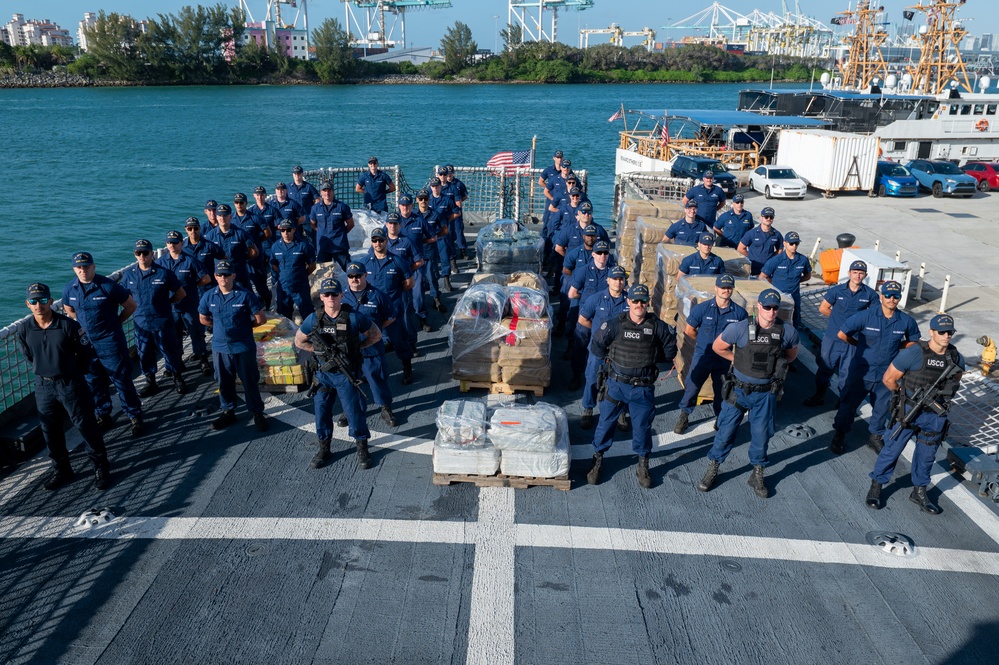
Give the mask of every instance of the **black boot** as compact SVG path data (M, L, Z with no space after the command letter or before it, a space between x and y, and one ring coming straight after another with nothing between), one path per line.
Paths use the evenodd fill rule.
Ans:
M599 483L602 464L603 453L594 453L591 467L586 476L587 483L591 485L595 485Z
M617 425L619 429L623 432L627 432L631 430L631 425L630 416L628 412L624 411L619 416L617 421Z
M926 492L926 486L914 486L909 498L910 500L920 506L922 511L932 515L940 514L941 510L938 505L934 504L929 498Z
M707 492L712 488L716 480L720 464L719 461L709 460L707 469L701 480L697 485L697 489L702 492Z
M412 363L411 358L406 360L402 360L403 369L402 382L403 385L408 385L412 384L414 380L413 376Z
M422 332L427 333L431 332L431 327L426 318L422 318L420 324Z
M870 434L869 438L867 442L867 446L875 452L879 454L883 448L884 444L883 436L879 434Z
M460 274L460 272L457 265L457 261L455 257L450 260L450 265L451 273L454 274Z
M345 414L342 414L339 418L337 422L337 426L340 427L347 427L348 425L348 420Z
M135 417L131 419L131 427L130 432L132 437L136 437L141 436L144 430L144 422L141 415Z
M866 498L865 502L868 507L879 511L882 507L880 496L882 485L876 481L872 481L868 492Z
M319 446L319 450L310 462L310 468L315 469L319 469L323 467L331 461L332 457L330 446L331 442L329 437L318 441Z
M580 422L580 427L585 430L592 428L593 424L593 412L591 408L583 409Z
M448 310L439 297L435 297L433 300L434 307L439 313L446 314Z
M687 413L683 411L680 411L676 424L673 430L675 434L682 434L686 431L688 427L689 417Z
M450 293L454 290L450 280L450 277L443 277L443 290L448 293Z
M155 374L148 375L145 375L145 384L138 392L138 396L141 398L145 398L154 395L158 390Z
M813 407L822 406L825 401L826 389L817 389L813 395L804 401L804 406Z
M758 497L763 498L767 498L769 495L769 491L765 484L764 475L764 467L759 465L754 465L753 470L747 484L753 488Z
M841 431L836 430L830 444L830 451L839 456L845 452L845 433Z
M368 443L367 439L357 439L356 442L358 467L361 469L370 469L372 465L372 461L368 449Z
M95 465L95 486L97 490L103 491L107 489L111 486L111 477L109 465L106 461Z
M206 355L200 358L200 371L203 376L210 377L214 375L214 370L210 356Z
M99 428L103 431L108 431L114 428L114 417L110 414L99 414L96 418Z
M253 422L256 428L260 432L264 432L269 429L269 425L265 416L263 413L258 413L253 415Z
M173 380L175 387L176 392L181 395L185 394L187 391L187 386L182 374L178 372L173 376Z
M385 423L391 427L396 427L398 424L396 419L390 407L383 406L381 410L381 418Z
M226 410L221 412L219 416L212 421L210 425L211 429L216 430L220 430L236 422L235 412L231 410Z
M68 462L65 464L58 465L52 469L43 486L47 490L55 490L70 482L76 475Z
M638 457L638 463L636 469L636 474L638 479L638 483L641 487L647 489L652 487L652 480L649 471L649 459L647 455Z

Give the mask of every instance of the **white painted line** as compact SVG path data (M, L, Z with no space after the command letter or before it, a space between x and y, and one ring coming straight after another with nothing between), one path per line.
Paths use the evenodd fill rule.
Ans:
M513 488L484 488L479 491L478 521L473 528L475 547L466 663L488 665L514 663L514 633L515 545L517 541L515 518L515 500Z

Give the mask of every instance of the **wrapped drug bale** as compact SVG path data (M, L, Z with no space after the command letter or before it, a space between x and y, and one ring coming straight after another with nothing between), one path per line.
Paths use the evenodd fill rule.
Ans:
M507 291L507 312L510 316L518 318L537 319L549 317L549 304L547 292L531 288L519 286L508 286Z
M528 270L540 273L544 247L544 240L537 231L532 231L512 220L498 220L482 228L477 235L476 244L476 256L480 270L488 272L510 273L519 270Z
M672 324L677 314L675 290L680 262L687 256L697 251L695 247L671 244L661 244L657 247L656 262L657 268L653 284L650 290L650 310L665 322Z
M438 410L436 422L439 431L434 446L457 448L480 448L490 444L486 436L487 416L486 404L478 400L448 400L443 403Z
M633 273L636 259L636 225L639 217L653 218L657 216L658 212L650 202L632 199L625 199L620 203L616 224L616 235L614 247L618 264L625 268L629 275Z
M504 332L500 324L507 305L506 288L500 285L481 283L469 287L457 304L450 322L448 339L452 365L452 377L458 380L495 382L500 380L501 373L496 363L499 358L500 337Z
M498 432L493 424L496 419L495 414L490 423L489 437L501 451L500 469L505 475L554 478L567 475L570 463L568 425L565 410L548 404L539 404L533 406L506 410L501 418L513 420L518 417L522 422L529 418L517 413L525 411L537 412L539 417L532 426L545 429L533 429L522 437L518 436L520 426L502 426ZM494 434L499 436L500 443L495 443ZM549 436L548 427L552 430Z
M655 217L658 216L658 209L652 202L643 200L633 199L622 199L620 206L620 211L618 217L618 223L625 222L635 222L639 216Z
M546 363L543 367L534 367L522 365L516 366L506 366L500 367L502 382L513 385L546 386L550 385L552 371L550 365Z
M493 475L498 471L500 462L500 452L493 445L485 445L481 447L453 447L441 444L441 436L438 431L432 454L434 473L454 474Z
M355 209L351 211L355 225L348 234L348 242L351 249L367 249L371 247L370 238L370 232L376 228L384 228L387 218L387 212L381 213L376 212L366 209Z
M493 284L502 286L506 284L507 275L500 273L476 272L472 277L470 285L483 284Z
M794 303L790 295L782 292L765 280L754 279L737 279L732 301L747 309L749 313L754 313L759 294L766 289L776 289L781 295L781 301L777 316L783 321L789 324L792 320L794 309Z
M294 342L298 327L289 319L279 316L269 317L266 323L253 329L256 346L256 353L262 382L271 385L300 385L306 382L306 372L299 358L299 351Z
M675 292L678 311L676 327L678 352L674 362L681 386L685 388L696 344L695 340L686 337L685 332L688 317L693 306L710 299L714 297L714 289L715 277L695 277L685 276L679 278ZM713 387L710 380L704 383L698 393L698 397L701 402L713 400Z
M500 339L498 364L501 369L502 381L509 384L548 387L551 379L551 364L550 360L551 340L551 318L529 319L512 317L503 320L501 325L508 332Z
M489 422L489 437L491 444L502 452L507 450L550 451L554 449L557 441L557 420L553 409L547 403L528 406L509 406L496 408L491 415Z
M548 285L546 280L536 272L523 270L510 274L506 282L507 286L517 286L540 291L544 293L548 292Z
M656 259L657 248L663 238L666 231L672 223L669 219L641 217L637 220L636 233L635 267L632 273L632 284L644 284L648 285L653 283L658 269Z
M715 246L712 251L725 262L725 272L739 278L751 278L751 263L749 259L741 254L735 249Z
M683 205L678 201L657 200L651 203L656 209L659 217L674 220L682 219L684 215Z

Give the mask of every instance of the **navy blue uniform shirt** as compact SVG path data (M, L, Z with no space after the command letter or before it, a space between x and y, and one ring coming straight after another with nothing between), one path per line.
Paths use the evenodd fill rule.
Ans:
M697 330L694 355L700 355L707 354L718 358L712 349L712 345L716 338L726 329L729 324L745 320L749 317L746 309L739 305L730 301L729 305L723 309L718 306L716 298L711 298L692 307L686 320L688 325Z
M716 220L718 207L726 201L726 195L723 189L715 183L709 188L702 183L692 187L686 192L685 197L689 200L694 200L697 204L697 218L709 228L713 227Z
M696 247L699 237L708 231L708 227L697 217L692 225L685 218L672 224L665 233L666 237L673 240L673 244Z
M74 309L77 320L83 328L91 343L96 344L105 341L125 342L125 336L119 317L119 309L131 296L125 287L102 275L96 275L90 284L83 284L75 278L64 287L62 298L63 304Z
M256 347L253 335L253 325L256 313L263 310L262 304L254 293L235 285L229 294L225 294L217 287L205 293L199 303L199 313L213 319L212 348L214 352L226 354L235 354L255 351Z
M131 293L137 304L137 308L133 316L135 324L148 331L154 331L172 321L172 308L170 299L182 286L178 278L172 271L154 262L149 269L143 272L136 263L125 269L122 274L122 283Z

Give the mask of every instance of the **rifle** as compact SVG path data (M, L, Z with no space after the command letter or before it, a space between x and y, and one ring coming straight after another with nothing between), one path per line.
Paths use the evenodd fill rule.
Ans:
M789 368L789 364L783 355L777 359L774 376L771 383L770 392L775 395L778 401L782 397L784 385Z
M606 359L599 367L597 375L597 403L603 401L606 396L607 390L607 384L608 372Z
M316 375L321 372L331 372L338 371L345 376L353 387L360 391L361 381L351 373L351 368L347 361L330 346L323 339L319 334L318 324L307 336L312 344L315 351L321 358L330 358L320 363L314 356L313 360L315 364L312 383L306 396L311 398L320 387Z
M918 388L913 394L912 399L913 403L907 413L903 413L906 401L904 394L900 396L894 420L896 424L889 437L896 437L902 429L909 428L912 422L928 408L938 415L944 415L947 411L946 407L935 401L939 394L939 388L955 374L961 371L957 363L950 363L931 385ZM899 390L904 393L904 387Z

